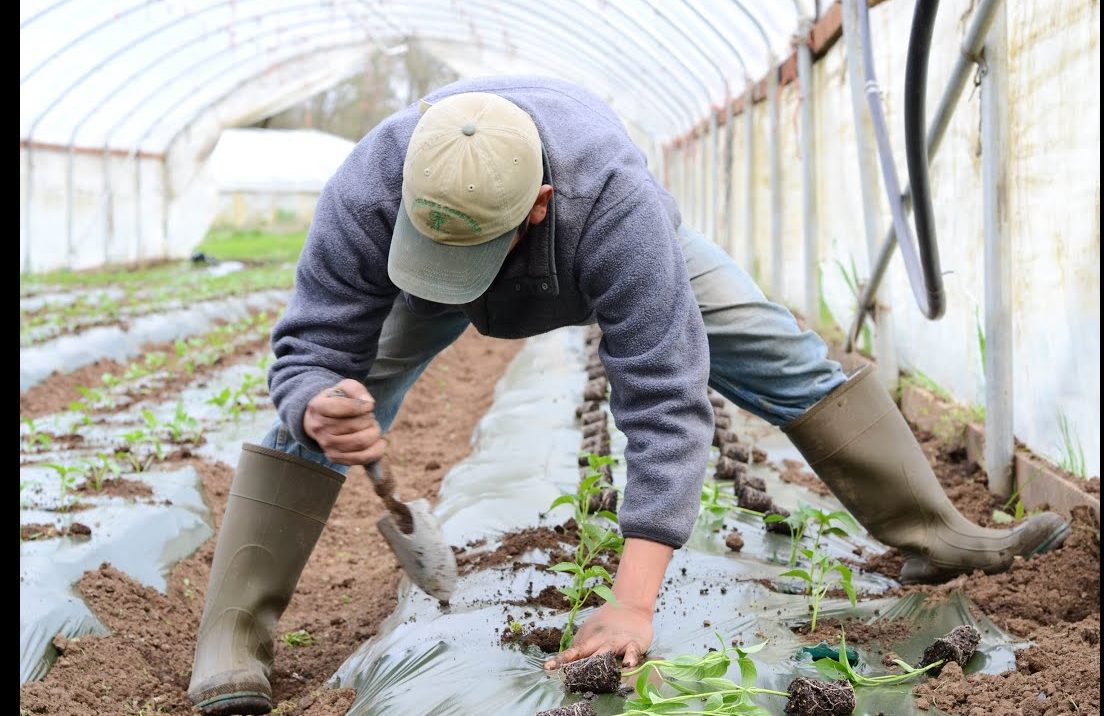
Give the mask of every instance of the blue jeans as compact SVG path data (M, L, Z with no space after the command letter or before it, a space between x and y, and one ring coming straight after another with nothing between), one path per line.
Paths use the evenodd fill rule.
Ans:
M800 329L791 313L781 305L769 301L752 279L721 249L702 234L682 226L678 234L689 277L702 314L710 350L710 386L737 405L775 425L786 425L846 380L839 364L827 358L827 346L814 331ZM376 417L384 432L388 431L408 390L436 355L457 339L469 324L465 315L458 309L430 318L414 316L401 298L396 301L382 329L378 356L364 384L376 400ZM345 473L347 469L296 443L288 430L277 421L261 444L308 459Z

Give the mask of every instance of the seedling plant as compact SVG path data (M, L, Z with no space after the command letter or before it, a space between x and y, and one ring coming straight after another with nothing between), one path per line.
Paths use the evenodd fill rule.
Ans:
M718 634L720 649L701 655L687 655L668 660L647 661L636 668L624 673L625 677L636 677L634 696L625 703L623 716L671 716L675 715L728 716L767 716L770 712L753 701L754 697L761 694L786 697L789 693L756 687L757 671L750 655L762 649L765 643L745 648L729 648ZM724 677L735 658L740 672L740 684Z
M898 685L913 680L931 670L936 669L944 664L946 660L939 660L921 668L917 668L899 659L892 660L903 672L899 674L888 674L870 677L858 673L854 669L846 655L847 649L845 634L841 631L840 644L837 660L823 659L813 662L817 669L822 675L834 679L845 679L857 687L873 687Z
M852 580L852 570L844 563L828 554L821 546L824 538L831 535L845 536L849 534L846 528L857 530L859 526L846 511L827 512L806 505L786 517L779 515L768 515L763 520L768 523L785 522L791 528L791 548L789 564L796 564L798 555L806 560L806 568L794 568L782 573L781 577L796 577L805 583L805 593L809 599L812 611L810 630L815 631L822 600L835 581L844 591L853 607L857 602ZM802 547L802 540L810 525L816 527L815 537L811 547Z
M573 641L575 620L579 611L593 593L605 602L617 604L612 590L613 578L599 562L606 552L620 554L625 543L617 530L617 515L606 510L600 510L592 514L591 507L601 490L603 477L599 469L615 461L612 457L589 454L587 473L579 483L575 494L564 494L550 504L549 511L561 505L572 505L580 539L572 561L561 562L549 567L549 571L571 574L571 585L557 589L568 599L571 605L561 639L560 650L566 650Z

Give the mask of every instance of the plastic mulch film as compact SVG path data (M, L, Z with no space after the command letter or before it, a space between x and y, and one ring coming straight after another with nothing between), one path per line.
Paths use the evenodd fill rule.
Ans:
M41 382L55 371L65 373L93 363L102 358L125 361L140 353L144 344L185 338L205 332L222 320L237 320L254 311L275 309L287 303L288 292L280 290L254 292L245 296L200 302L174 310L140 316L131 320L126 328L116 325L90 328L77 334L60 336L36 345L20 349L20 393Z
M559 676L542 671L543 653L499 643L509 616L537 626L563 627L565 615L524 605L527 597L550 585L564 585L567 578L521 562L547 563L547 555L535 550L520 556L516 564L463 575L449 606L443 608L404 579L399 586L398 609L336 672L330 684L358 691L348 716L469 716L473 714L529 715L580 699L564 693ZM488 550L495 548L496 535L523 527L560 524L569 517L567 507L542 515L555 496L574 491L579 477L577 458L581 435L573 412L585 380L582 329L566 329L529 340L498 385L493 405L477 427L474 453L447 474L436 511L448 541L455 546L486 538ZM739 554L724 547L724 536L700 522L687 546L675 552L659 600L651 657L703 652L716 647L718 633L726 643L767 644L755 657L759 686L784 691L795 676L819 677L815 667L799 650L806 644L790 628L808 622L808 604L795 585L779 578L790 546L788 538L765 532L759 518L732 515L725 522L738 527L746 543ZM825 600L821 618L852 616L868 621L905 618L917 627L904 641L881 645L914 664L927 644L959 624L972 624L982 632L982 643L966 671L1002 672L1015 665L1011 640L988 621L977 622L966 599L958 595L927 605L919 594L902 599L869 598L853 608L844 600ZM802 503L839 510L838 501L781 481L773 462L801 458L777 429L730 406L737 434L767 452L768 461L750 466L780 506L793 508ZM858 713L939 713L917 711L908 686L859 690ZM875 552L882 548L863 535L847 540L833 539L827 547L834 556L854 558L856 546ZM897 584L881 576L855 572L855 588L872 595ZM863 672L886 673L872 644L857 645ZM621 713L623 699L605 694L591 701L598 715ZM611 454L623 455L625 436L611 426ZM778 697L760 697L761 705L781 715L786 703ZM615 485L624 485L624 464L614 470ZM739 679L735 664L729 677ZM582 610L580 624L591 610Z
M50 642L57 633L72 639L89 633L107 633L72 588L84 572L107 562L141 582L165 592L168 569L178 560L190 554L213 533L206 521L207 510L199 491L199 480L194 468L188 467L171 472L151 472L127 475L127 479L143 481L153 489L152 496L137 503L111 497L81 498L93 505L87 509L65 514L42 510L21 510L21 524L49 523L64 527L76 521L91 527L91 536L27 541L20 543L20 683L43 677L57 656ZM45 486L50 484L46 468L28 466L20 469L21 478L39 477Z

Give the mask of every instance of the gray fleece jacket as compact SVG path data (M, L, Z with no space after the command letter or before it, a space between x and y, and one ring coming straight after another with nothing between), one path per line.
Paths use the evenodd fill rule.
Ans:
M680 547L687 540L696 518L713 429L713 413L706 394L709 358L704 327L676 237L680 218L672 197L649 175L644 157L611 110L592 93L569 83L537 77L497 77L454 83L425 98L430 102L459 92L491 92L507 98L533 116L545 153L545 181L554 187L551 212L540 240L523 242L483 298L463 308L479 331L497 337L519 337L596 319L604 334L599 350L611 385L611 412L626 437L627 485L619 517L622 534ZM299 263L294 293L271 338L276 357L269 374L270 391L282 420L298 442L317 451L320 447L303 432L303 415L310 398L344 378L364 378L372 367L383 322L400 291L387 277L387 258L401 194L402 170L409 138L420 115L413 105L389 117L363 138L324 189Z

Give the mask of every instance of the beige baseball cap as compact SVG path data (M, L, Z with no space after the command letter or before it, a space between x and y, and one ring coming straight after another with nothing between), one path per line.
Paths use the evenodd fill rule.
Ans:
M415 296L442 304L463 304L474 300L487 290L504 263L515 230L522 224L536 200L543 178L541 143L533 119L515 104L494 94L473 92L449 96L425 108L410 139L403 171L402 196L388 260L388 273L395 286Z

